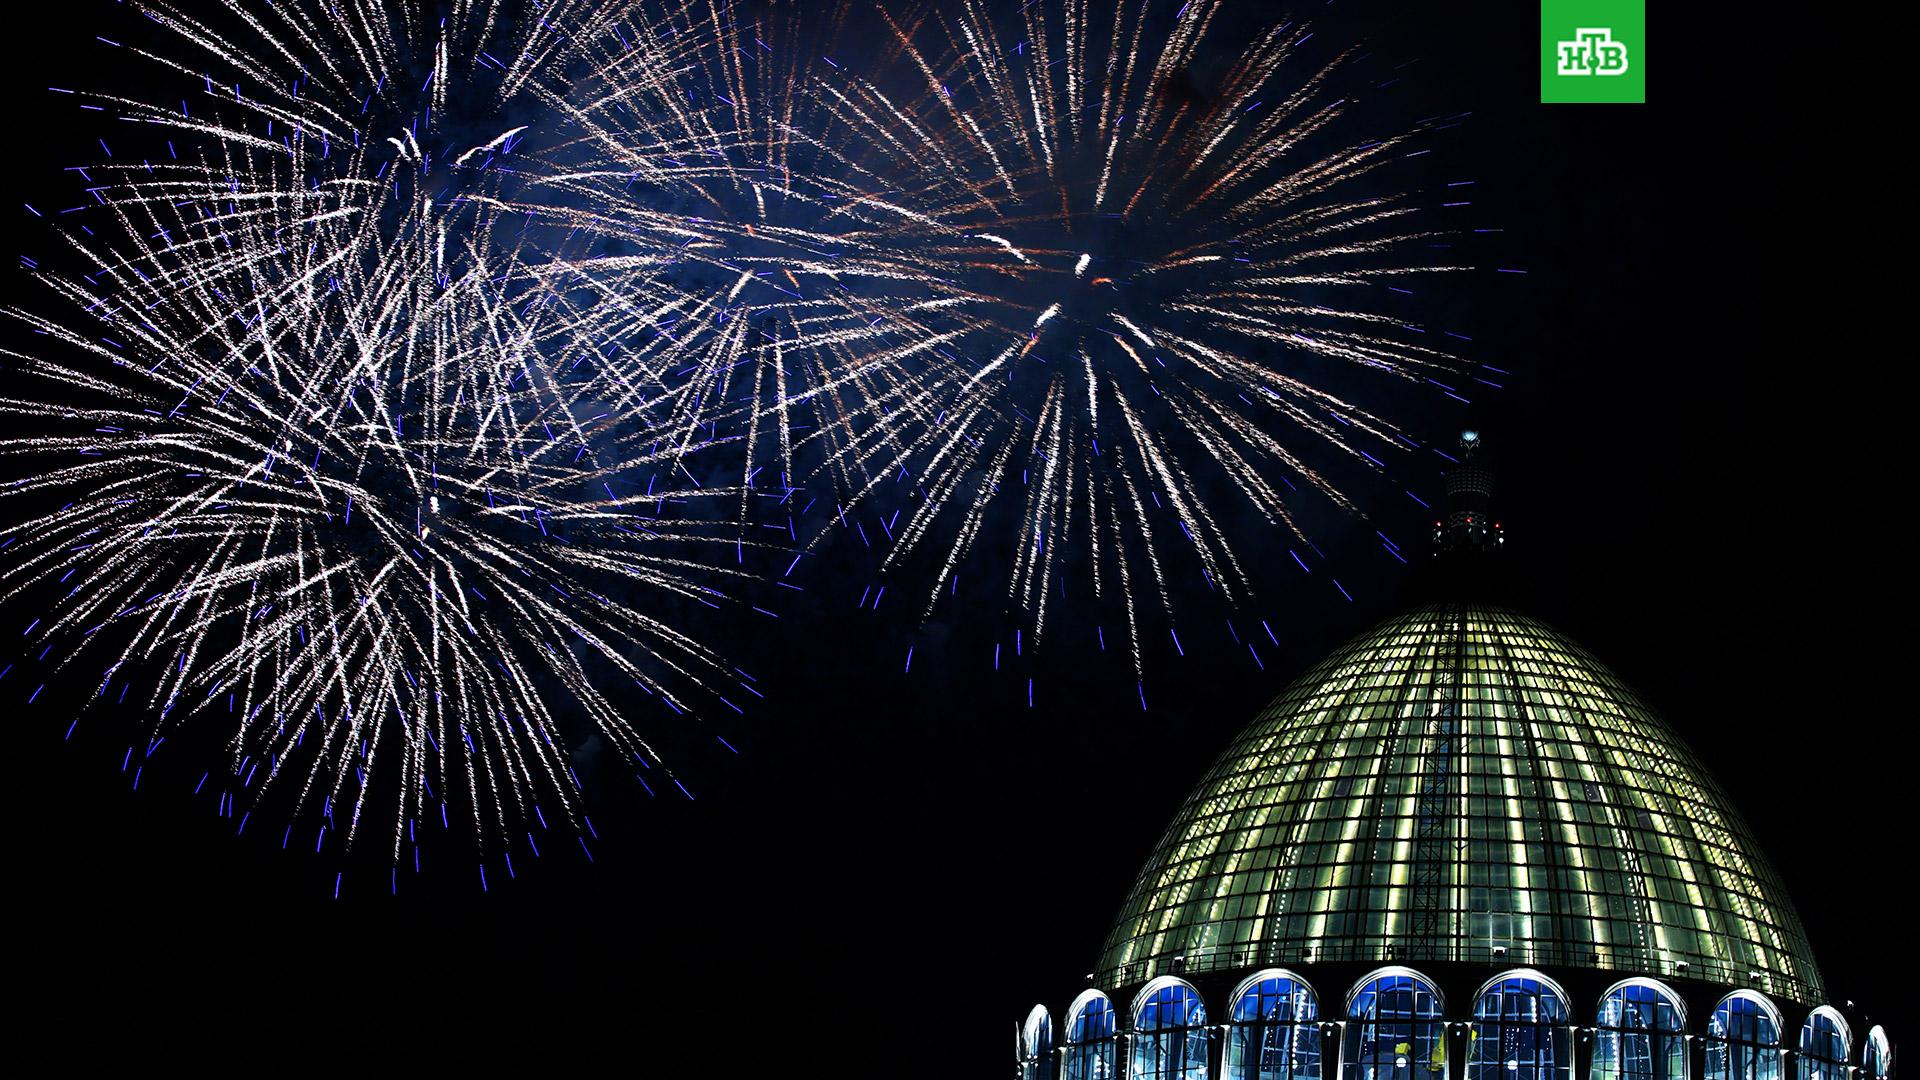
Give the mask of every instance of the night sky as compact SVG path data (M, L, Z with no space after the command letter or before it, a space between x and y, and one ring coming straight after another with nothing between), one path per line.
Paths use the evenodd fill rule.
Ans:
M450 882L393 900L380 889L329 899L334 867L242 844L182 794L127 791L112 741L62 743L65 718L0 689L10 713L14 1027L10 1056L44 1068L99 1056L204 1069L305 1068L348 1056L371 1068L602 1065L640 1076L784 1076L789 1059L833 1062L809 1076L1005 1076L1013 1023L1038 999L1058 1009L1080 985L1138 865L1214 755L1294 675L1395 607L1403 574L1383 564L1353 605L1269 602L1288 647L1261 672L1226 651L1152 660L1153 709L1140 711L1129 674L1068 650L1038 658L1039 708L1025 708L1024 685L964 657L964 629L941 660L901 671L901 643L917 632L910 604L874 615L825 598L744 645L771 697L742 728L743 756L705 769L697 803L595 792L606 834L592 867L557 860L486 896ZM1844 51L1858 32L1835 7L1777 22L1757 13L1685 27L1655 11L1647 106L1538 105L1534 14L1518 5L1338 3L1312 17L1385 55L1416 59L1413 81L1473 119L1460 134L1487 216L1506 226L1501 263L1529 271L1473 301L1477 356L1515 373L1509 388L1468 416L1489 438L1520 606L1586 644L1676 727L1729 790L1788 883L1835 999L1859 1001L1901 1040L1914 1016L1895 971L1911 960L1908 759L1891 745L1911 728L1910 530L1911 400L1889 265L1902 262L1882 120L1899 64ZM4 179L10 281L26 284L14 256L45 245L45 227L18 209L89 141L44 87L72 81L112 3L68 3L14 43ZM1418 538L1425 515L1411 505L1393 529Z

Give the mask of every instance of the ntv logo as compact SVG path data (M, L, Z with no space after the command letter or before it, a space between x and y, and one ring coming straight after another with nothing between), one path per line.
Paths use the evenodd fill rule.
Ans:
M1623 76L1628 70L1628 50L1625 43L1613 40L1611 28L1578 28L1574 39L1557 41L1558 76Z
M1540 102L1545 103L1645 103L1648 52L1645 0L1542 0L1539 39Z

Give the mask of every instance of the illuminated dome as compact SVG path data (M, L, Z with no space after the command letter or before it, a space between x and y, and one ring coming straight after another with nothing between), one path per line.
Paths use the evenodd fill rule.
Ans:
M1539 622L1488 602L1505 536L1491 513L1492 477L1472 431L1460 438L1432 543L1442 602L1412 608L1347 644L1287 689L1244 730L1191 794L1137 878L1084 985L1071 1000L1035 1005L1015 1031L1014 1066L1020 1080L1897 1080L1897 1045L1852 1001L1830 1004L1797 916L1748 829L1678 736L1589 653Z
M1822 1000L1821 976L1785 890L1725 796L1673 731L1588 652L1531 618L1497 607L1438 603L1395 616L1342 648L1284 692L1239 736L1186 802L1138 877L1104 947L1096 978L1105 985L1136 985L1161 975L1342 962L1440 962L1592 969L1704 980L1810 1004Z

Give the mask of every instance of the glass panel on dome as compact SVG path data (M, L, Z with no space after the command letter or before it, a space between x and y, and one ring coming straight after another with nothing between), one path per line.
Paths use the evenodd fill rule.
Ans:
M1844 1021L1831 1007L1822 1006L1811 1013L1801 1031L1798 1076L1801 1080L1841 1080L1845 1077L1849 1040Z
M1505 967L1504 955L1542 966L1657 971L1684 960L1693 978L1732 985L1764 971L1770 991L1803 1001L1820 999L1819 975L1798 920L1747 828L1673 730L1579 645L1528 617L1496 608L1437 604L1390 618L1289 687L1238 737L1175 819L1131 890L1096 971L1120 985L1186 957L1188 975L1244 969L1251 955L1301 963L1358 962L1390 954Z
M1445 1080L1445 1047L1438 994L1427 980L1411 974L1386 974L1373 979L1354 994L1347 1033L1345 1080Z
M1111 1080L1116 1075L1115 1018L1111 1001L1103 994L1091 990L1076 1002L1070 1014L1064 1053L1064 1080Z
M1469 1051L1468 1080L1570 1080L1572 1067L1570 1012L1567 1002L1555 987L1535 974L1515 973L1500 978L1483 991L1476 1003Z
M1135 1018L1129 1080L1208 1080L1208 1052L1205 1008L1196 990L1181 980L1163 979L1149 986L1140 999Z
M1614 987L1602 1001L1596 1020L1595 1045L1590 1080L1684 1080L1687 1075L1682 1013L1676 995L1663 985L1647 980L1636 980Z
M1226 1080L1319 1080L1321 1055L1317 1004L1310 987L1282 972L1265 973L1245 988L1234 1002L1226 1055Z
M1730 995L1721 1001L1710 1019L1704 1048L1706 1080L1781 1080L1782 1058L1778 1020L1773 1008L1755 993L1741 991Z

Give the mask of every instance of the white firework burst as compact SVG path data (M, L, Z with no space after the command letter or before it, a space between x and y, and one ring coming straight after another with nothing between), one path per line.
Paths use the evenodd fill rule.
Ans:
M1470 267L1450 251L1455 209L1408 171L1446 118L1377 137L1348 118L1366 84L1349 53L1309 60L1310 29L1286 22L1222 48L1222 0L1099 8L1082 0L1025 4L1010 14L973 0L929 7L858 1L792 14L775 5L695 5L667 16L632 4L621 32L551 104L575 136L544 154L545 174L515 192L530 211L570 228L681 257L677 287L712 297L698 359L713 421L743 436L746 476L771 466L788 486L825 483L841 506L874 501L904 477L916 498L892 533L886 566L935 564L924 593L929 615L976 552L1004 570L1006 605L1039 635L1071 569L1096 595L1119 598L1140 670L1140 597L1173 616L1175 582L1191 574L1236 603L1250 593L1249 549L1290 550L1303 570L1322 561L1309 522L1358 518L1416 464L1426 423L1394 420L1415 401L1422 416L1488 373L1454 355L1460 341L1421 321L1415 292ZM720 47L664 66L627 43L673 41L679 35ZM577 260L584 272L617 281L625 257Z

